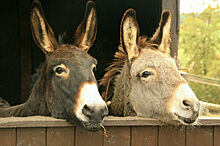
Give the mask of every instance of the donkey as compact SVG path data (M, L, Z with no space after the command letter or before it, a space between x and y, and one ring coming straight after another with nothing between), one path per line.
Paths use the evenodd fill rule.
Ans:
M87 130L92 131L101 130L103 118L108 114L108 110L107 106L99 93L97 86L97 82L93 73L93 70L97 63L96 59L90 56L87 52L92 45L96 37L97 25L95 4L91 1L87 2L84 19L77 29L74 36L75 39L73 44L59 44L56 39L54 34L46 19L41 5L39 1L35 0L33 3L33 9L31 15L31 25L33 37L37 45L45 54L46 60L42 68L41 73L33 88L27 101L20 105L4 108L0 108L0 117L18 116L18 117L38 115L46 116L50 116L57 118L65 119L79 126L83 126Z
M150 118L155 118L169 124L191 124L195 122L199 114L200 105L199 101L183 77L179 73L174 60L169 55L169 49L171 40L170 36L171 26L171 12L167 10L162 11L159 27L150 39L144 36L139 36L139 27L136 18L136 13L134 9L128 9L125 13L122 19L120 29L120 42L119 49L115 54L115 61L107 68L107 72L101 80L100 85L105 87L104 91L102 94L109 107L109 111L111 115L120 116L138 116Z

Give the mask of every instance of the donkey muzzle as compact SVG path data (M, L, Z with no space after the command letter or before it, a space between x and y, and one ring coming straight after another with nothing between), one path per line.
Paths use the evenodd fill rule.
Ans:
M95 82L86 82L81 86L80 90L79 95L77 99L76 106L74 110L74 113L79 120L83 123L86 128L86 126L87 124L87 127L97 127L101 128L101 125L104 117L108 115L108 110L107 106L105 102L100 95L96 84Z

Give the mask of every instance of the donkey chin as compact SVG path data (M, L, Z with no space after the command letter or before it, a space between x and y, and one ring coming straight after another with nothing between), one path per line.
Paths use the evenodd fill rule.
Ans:
M105 113L101 114L99 114L89 115L82 110L82 112L81 112L77 115L77 119L79 120L81 124L86 130L91 131L96 131L100 130L103 126L103 120L105 115L106 115Z
M200 106L198 102L197 102L192 106L193 105L189 106L174 106L172 111L171 112L173 119L177 124L190 125L195 124L197 120L199 115L199 106Z
M197 119L199 115L199 113L193 113L192 116L188 117L184 117L175 113L174 113L176 117L177 118L175 118L178 123L180 123L184 125L191 125L195 123L196 123Z
M89 131L95 131L93 132L100 130L103 126L103 122L98 123L86 122L88 123L83 122L82 124L85 129Z

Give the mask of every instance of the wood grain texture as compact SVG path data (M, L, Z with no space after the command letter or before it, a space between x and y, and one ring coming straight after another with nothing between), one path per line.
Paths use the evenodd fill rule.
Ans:
M159 146L185 146L185 127L179 127L165 126L161 126L163 127L159 127L159 133L158 137L159 141Z
M130 146L130 127L106 127L106 132L107 132L105 136L104 137L104 146Z
M74 146L102 146L103 140L103 132L101 131L95 132L91 132L87 131L84 129L80 128L76 128L76 135L75 139L76 137L75 141L76 145Z
M219 146L220 144L220 126L215 126L214 129L214 146Z
M155 125L140 126L136 125L126 126L119 126L115 125L111 126L105 126L106 130L106 134L103 134L103 130L96 132L89 132L82 128L75 128L75 126L64 125L58 126L60 124L54 124L54 123L50 126L55 125L55 127L43 128L37 126L28 128L22 127L17 128L17 133L15 128L0 128L0 146L28 146L26 145L33 146L73 146L143 146L147 145L152 146L219 146L220 142L220 126L209 126L211 125L203 126L193 126L195 127L188 126L181 128L164 125L155 126ZM54 122L64 122L64 120L50 119L45 118L49 121ZM124 121L129 121L126 117ZM45 121L44 117L41 121ZM214 123L217 123L216 119ZM37 125L37 119L36 122Z
M19 19L20 25L20 48L21 52L20 55L21 63L20 61L21 71L21 101L22 103L26 101L28 98L31 88L31 77L32 73L31 66L32 62L31 55L31 50L32 46L31 39L32 35L31 37L30 17L30 15L31 5L32 1L28 0L19 0L19 15L20 21Z
M46 146L46 128L18 128L17 131L17 146Z
M37 116L32 116L28 117L14 117L0 118L0 128L7 128L26 127L73 127L74 125L70 123L65 120L61 119L56 119L51 117ZM163 124L159 121L154 119L135 117L118 117L108 116L110 117L105 117L104 122L104 126L156 126L160 125L158 126L166 125L164 124ZM208 126L220 126L220 118L208 118L202 117L204 118L199 118L198 121L199 125Z
M199 127L187 127L186 130L186 145L189 146L213 146L213 127L211 126L203 126Z
M178 53L179 36L179 29L180 15L179 8L180 0L162 0L162 10L170 10L172 14L172 19L171 26L172 24L171 30L171 34L172 40L170 48L171 49L170 52L172 57L176 59L177 59Z
M75 141L74 140L75 132L75 128L73 127L56 127L54 128L47 128L47 146L74 146Z
M71 127L74 125L62 119L56 119L51 117L37 116L31 116L29 117L14 117L0 118L0 128L8 128L25 127Z
M0 146L15 146L16 144L16 129L14 128L8 128L6 129L0 129Z
M134 126L136 127L132 127L131 142L131 146L158 146L158 127L156 126Z

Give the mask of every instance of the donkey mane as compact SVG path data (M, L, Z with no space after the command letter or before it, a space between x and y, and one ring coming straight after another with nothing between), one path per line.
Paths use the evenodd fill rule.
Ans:
M107 101L111 100L114 91L113 90L114 85L112 85L115 79L116 75L120 73L122 68L125 63L129 61L128 58L128 56L124 50L121 44L120 44L118 48L118 50L114 55L114 59L110 66L105 69L106 71L105 75L104 76L100 81L99 85L105 87L105 89L102 93L102 98L106 101ZM153 50L158 51L156 48L159 46L157 44L153 44L151 41L150 42L146 36L140 36L138 39L138 48L149 48Z

